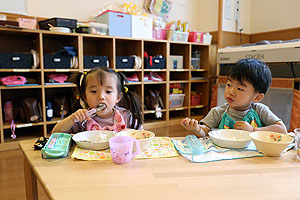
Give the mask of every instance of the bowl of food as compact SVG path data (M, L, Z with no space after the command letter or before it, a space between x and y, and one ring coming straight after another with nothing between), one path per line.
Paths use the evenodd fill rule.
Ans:
M73 135L72 139L74 140L77 145L81 148L92 150L101 150L109 148L109 139L115 136L115 132L114 131L100 130L92 130L90 131L85 131L76 133L78 134Z
M249 137L250 132L241 130L233 129L218 129L220 130L215 130L211 131L208 133L213 143L219 146L227 148L245 148L250 144L251 140L250 135Z
M280 156L282 152L286 149L288 145L294 141L294 139L290 136L286 134L276 133L278 132L264 131L257 131L250 133L250 137L251 137L258 151L262 153L266 156Z
M122 131L118 133L116 133L116 136L129 136L134 138L138 140L140 144L141 152L145 150L149 144L153 139L155 136L155 134L153 132L145 130L125 129L127 130Z

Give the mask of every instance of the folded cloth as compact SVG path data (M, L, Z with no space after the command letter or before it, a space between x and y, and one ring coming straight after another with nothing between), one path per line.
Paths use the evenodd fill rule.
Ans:
M178 140L172 139L172 143L173 142L175 147L182 156L193 162L197 162L202 163L216 161L237 159L255 157L264 156L264 155L258 152L253 142L251 142L247 148L241 149L231 149L219 147L213 144L210 138L199 138L200 143L203 145L204 149L203 153L198 155L193 155L188 145L185 140Z

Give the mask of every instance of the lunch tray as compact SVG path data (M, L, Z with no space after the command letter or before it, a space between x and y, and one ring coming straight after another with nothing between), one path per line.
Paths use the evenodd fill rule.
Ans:
M45 159L52 158L61 158L66 157L68 156L69 148L70 150L72 139L71 141L72 136L71 134L63 133L53 133L50 137L48 141L44 147L42 148L41 153L42 158L47 158Z

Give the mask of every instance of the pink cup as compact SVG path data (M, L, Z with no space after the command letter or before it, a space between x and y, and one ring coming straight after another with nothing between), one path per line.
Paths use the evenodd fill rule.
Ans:
M109 138L109 143L112 160L114 163L119 164L123 164L127 163L131 161L133 156L134 157L137 156L140 152L140 146L139 141L131 137L127 136L116 136L110 139ZM137 151L133 152L133 146L135 142L136 150Z

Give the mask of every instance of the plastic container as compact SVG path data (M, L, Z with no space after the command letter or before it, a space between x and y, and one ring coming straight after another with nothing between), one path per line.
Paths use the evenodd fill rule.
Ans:
M72 140L72 136L71 134L63 133L53 133L50 137L46 144L41 151L41 154L42 158L58 158L67 157L71 144Z
M203 32L199 32L193 31L194 32L189 32L189 34L188 41L190 42L203 43Z
M200 58L191 58L191 64L194 70L195 69L200 69Z
M40 29L49 30L50 27L49 24L53 26L54 27L63 27L72 29L76 28L77 24L77 19L60 18L52 18L50 19L49 19L38 22Z
M76 32L79 33L85 33L94 34L103 35L107 35L108 25L106 24L99 23L93 22L90 22L86 23L78 23L79 27L76 28Z
M169 97L169 106L170 108L179 107L183 106L185 94L170 94Z
M174 31L172 37L172 41L178 41L187 42L188 40L189 33L188 32Z
M47 121L51 121L53 117L53 107L51 102L47 102L46 105L46 119Z
M200 103L201 95L199 94L195 94L197 95L191 95L191 104L192 106L196 105L200 105Z

